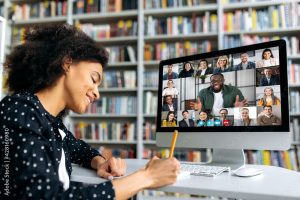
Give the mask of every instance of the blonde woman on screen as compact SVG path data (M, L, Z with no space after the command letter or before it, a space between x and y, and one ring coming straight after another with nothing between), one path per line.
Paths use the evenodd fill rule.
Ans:
M271 87L266 87L264 90L264 94L263 98L262 98L258 101L257 106L264 106L268 105L266 106L273 105L280 105L280 101L279 98L277 98L274 94L273 88Z

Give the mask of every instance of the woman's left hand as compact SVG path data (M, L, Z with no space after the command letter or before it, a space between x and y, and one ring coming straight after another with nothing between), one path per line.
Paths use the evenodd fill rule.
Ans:
M124 159L112 157L106 161L97 165L97 175L104 178L111 180L114 178L112 177L117 177L125 175L126 171L126 163Z

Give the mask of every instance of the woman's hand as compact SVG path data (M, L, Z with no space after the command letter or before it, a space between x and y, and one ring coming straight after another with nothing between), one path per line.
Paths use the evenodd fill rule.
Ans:
M126 171L126 161L120 158L111 157L106 161L98 164L96 169L97 171L97 175L104 178L111 180L114 178L112 177L117 177L125 175Z
M149 183L148 188L155 188L175 183L177 178L177 174L179 173L180 168L180 164L178 160L176 158L160 159L157 157L153 157L147 164L145 167L146 177L144 178L149 180Z

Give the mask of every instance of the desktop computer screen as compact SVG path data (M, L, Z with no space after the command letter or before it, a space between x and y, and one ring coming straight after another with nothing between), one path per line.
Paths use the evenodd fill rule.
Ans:
M176 146L187 148L200 148L229 149L266 149L275 150L288 149L290 145L288 99L287 68L286 45L284 39L275 41L240 47L160 61L159 70L159 81L157 121L157 146L166 147L170 145L173 131L178 130L179 134Z

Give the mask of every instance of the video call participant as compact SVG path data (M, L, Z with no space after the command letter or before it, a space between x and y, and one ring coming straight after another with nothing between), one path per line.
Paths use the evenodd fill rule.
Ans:
M272 49L265 49L262 53L262 60L258 61L256 65L257 68L267 67L271 66L275 66L279 65L279 61L278 58L274 58L273 54L271 50Z
M198 103L191 102L190 105L192 109L199 110L210 110L212 115L218 115L220 110L223 108L244 107L249 105L247 101L244 97L242 93L237 87L229 85L225 85L224 82L225 80L223 74L215 74L210 77L210 86L201 90L200 91L198 95L197 102Z
M191 63L187 62L183 64L185 65L184 66L183 70L179 73L179 78L181 78L192 77L194 74L194 69L192 67Z
M168 72L167 73L163 75L163 80L177 79L178 78L178 74L172 71L173 67L173 65L168 65Z
M189 112L186 110L182 111L182 113L183 118L180 122L179 120L179 127L193 127L195 126L195 122L191 119L189 119Z
M199 118L196 122L197 126L200 127L207 126L208 118L207 112L201 111L200 111L199 115L198 119Z
M260 81L260 85L258 86L265 86L278 85L280 84L279 77L277 75L273 75L272 73L272 69L268 68L267 68L265 69L264 70L264 75L265 76L261 77Z
M247 53L245 52L240 54L241 63L237 64L234 68L235 71L247 69L255 69L255 63L250 61L248 61L249 57Z
M168 80L167 85L167 86L163 91L162 96L172 95L171 96L173 97L171 98L176 98L179 93L177 89L174 87L174 83L173 80Z
M254 126L256 125L256 121L255 119L251 119L249 116L249 109L247 108L242 108L240 111L241 117L242 118L235 121L235 126Z
M258 117L257 120L257 124L262 126L267 125L279 125L281 124L281 120L277 116L272 114L272 106L265 106L263 107L264 111L263 109L263 114Z
M257 106L274 105L280 105L280 102L279 98L277 98L274 94L273 88L271 87L266 87L264 90L264 94L263 98L262 98L258 101Z
M221 124L221 126L232 126L233 122L227 118L228 114L228 110L224 108L219 111L219 112Z
M173 111L169 111L165 120L163 120L162 125L162 127L176 127L177 125L176 119L175 117L175 113Z
M231 69L233 68L229 67L229 60L227 56L225 54L224 56L220 56L218 59L216 66L216 67L213 72L213 74L223 73L225 72L229 72L233 70Z
M162 107L162 111L177 111L177 107L176 103L173 103L173 99L171 95L168 95L164 97L164 103Z
M207 60L203 59L204 60L200 60L197 73L196 72L196 76L198 76L198 77L202 75L212 74L213 73L213 69L208 67L208 63Z

